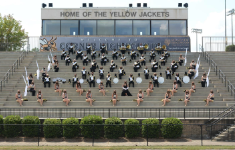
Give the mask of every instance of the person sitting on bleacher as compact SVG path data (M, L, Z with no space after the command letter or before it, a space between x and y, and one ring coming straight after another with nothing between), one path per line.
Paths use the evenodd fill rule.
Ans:
M123 66L126 65L126 60L127 62L125 55L123 54L121 58L121 61Z
M192 82L191 85L191 89L189 90L190 96L191 94L192 93L196 92L196 86L194 82Z
M71 62L72 61L69 55L67 55L66 59L65 57L66 66L70 66L69 65Z
M96 59L96 52L94 48L91 53L91 59Z
M206 86L206 83L207 77L206 73L203 73L203 76L201 78L201 86L204 87Z
M50 87L50 78L48 74L47 74L44 81L44 88L46 88L46 84L48 84L49 89Z
M81 69L82 77L82 79L86 79L87 72L84 66L82 71Z
M178 87L178 83L177 85L176 79L173 83L172 96L174 96L174 93L177 93Z
M68 94L65 88L62 95L63 102L67 103L66 104L66 106L68 106L71 100L69 99L68 98Z
M150 54L150 59L153 60L154 60L156 55L153 49L151 49Z
M194 70L193 67L191 67L188 72L188 76L190 79L194 76L195 72L195 68Z
M152 91L154 90L152 81L149 81L148 89L146 90L147 96L150 96L150 93L154 92Z
M99 85L99 92L103 94L103 96L106 96L105 93L106 92L104 88L104 86L102 80Z
M32 96L35 96L36 91L36 87L34 83L34 81L32 81L28 88L29 88L31 93L32 93Z
M104 79L104 70L102 66L101 66L99 70L99 73L100 79Z
M131 96L133 95L129 92L128 88L129 90L128 84L127 86L127 81L125 81L122 87L123 89L121 95L122 96Z
M67 55L66 51L65 50L64 48L61 54L61 60L65 60L65 59Z
M119 68L119 79L122 79L122 76L125 75L125 72L122 66Z
M52 67L54 67L56 62L57 60L58 62L57 57L55 54L52 59Z
M158 61L157 63L155 58L154 61L151 63L152 67L151 66L152 72L156 72L156 71L158 68Z
M54 85L55 92L58 92L59 94L59 96L61 96L62 90L60 89L59 82L57 80Z
M44 66L43 68L40 72L42 73L42 82L44 82L47 72Z
M94 88L95 86L95 77L93 71L90 76L88 81L91 88L91 85L92 83Z
M97 68L97 64L95 60L95 59L94 59L91 64L90 72L95 72L96 66Z
M130 53L132 61L134 59L136 59L137 54L136 53L133 48L131 52Z
M179 73L176 73L175 79L178 85L179 84L181 88L182 86L182 84L180 80Z
M79 49L76 54L76 61L79 57L82 61L83 55L83 51L82 53L81 49Z
M20 91L19 89L15 95L16 101L17 102L21 105L19 106L23 106L23 101L22 96L20 92Z
M137 95L137 106L141 105L140 104L140 102L143 102L144 98L144 94L140 88L139 91Z
M77 84L78 78L77 79L77 74L75 74L72 80L72 86L74 87L75 84Z
M96 100L92 99L91 89L90 91L90 88L86 94L86 102L89 102L91 107L92 105L93 107L92 103Z
M115 57L117 61L118 53L115 48L112 53L112 54L113 61Z
M134 78L133 74L130 74L129 79L129 88L131 84L132 84L134 88Z
M191 68L196 69L196 64L193 59L191 63L190 62L190 67L193 67Z
M164 64L165 67L166 59L162 53L162 58L161 56L159 60L161 63L162 66Z
M139 61L135 61L137 62L134 62L133 67L134 67L134 71L137 72L138 70L138 68L139 70L141 66Z
M181 53L179 57L179 63L181 67L182 65L183 64L185 59L182 55Z
M209 106L209 102L214 102L214 95L213 90L210 90L210 92L206 100L204 101L206 101L206 105L204 106Z
M187 105L187 103L190 102L190 98L191 94L190 94L189 90L186 90L185 95L185 99L184 102L186 107Z
M166 74L166 79L168 79L168 76L171 80L171 71L169 67L168 66L165 72Z
M88 60L89 62L88 57L86 54L84 54L83 59L83 65L87 64L86 65L87 67L88 64Z
M167 103L171 101L171 95L172 97L171 92L169 89L168 89L165 95L165 98L161 101L163 101L163 105L161 106L165 106L166 104Z
M110 68L110 72L114 72L113 71L116 67L116 66L113 60L111 60Z
M139 60L139 61L142 63L140 64L145 66L146 64L146 60L144 56L144 55L143 53Z
M104 53L102 53L101 60L101 65L103 66L104 65L105 67L107 60L107 58Z
M31 84L32 81L34 81L32 73L30 73L28 77L29 84Z
M78 81L77 80L76 87L76 92L80 93L80 97L83 93L84 91L85 93L85 90L81 88L81 83Z
M73 66L72 67L72 71L75 72L77 71L75 70L79 68L79 66L76 61L76 59L74 59L72 64Z
M167 52L167 50L164 50L164 56L167 61L168 57L170 57L170 53Z
M57 72L59 71L59 65L58 60L55 60L55 61L54 65L55 63L54 67L54 71Z
M109 73L106 78L106 87L108 87L108 85L111 89L111 75Z
M69 47L69 56L71 52L73 55L73 43L71 43Z
M43 93L42 95L41 90L39 90L37 96L37 102L39 102L42 107L43 105Z
M149 77L149 71L147 65L144 70L145 79L148 79Z
M153 81L154 86L155 88L157 84L157 87L159 87L158 78L157 74L155 72L153 76L151 76L151 77Z
M178 67L177 63L173 60L171 64L172 75L174 75L175 72Z
M113 107L114 105L115 107L117 100L118 96L116 90L114 90L112 96Z
M92 48L90 44L90 42L86 47L87 55L90 54L91 54L91 48Z

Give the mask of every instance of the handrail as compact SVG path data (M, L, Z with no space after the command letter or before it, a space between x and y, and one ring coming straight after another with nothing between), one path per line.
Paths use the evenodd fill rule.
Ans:
M1 83L0 86L0 91L2 92L3 87L5 87L9 80L14 73L16 68L18 69L18 68L23 61L26 56L27 53L28 55L28 50L24 51L21 52L23 53L20 53L19 57L15 61L11 67L5 74L0 82Z

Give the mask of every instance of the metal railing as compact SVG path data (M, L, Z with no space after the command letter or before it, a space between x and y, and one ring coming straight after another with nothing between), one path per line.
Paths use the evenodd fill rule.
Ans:
M6 72L1 81L0 87L1 93L4 86L5 87L9 80L13 75L15 71L15 69L19 69L18 68L21 64L26 56L27 53L28 55L28 51L23 51L15 61L8 71Z

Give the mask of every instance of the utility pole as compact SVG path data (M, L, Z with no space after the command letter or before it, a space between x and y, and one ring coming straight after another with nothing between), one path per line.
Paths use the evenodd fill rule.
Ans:
M198 34L197 36L198 32L200 35L202 33L202 29L200 29L192 28L191 31L192 33L196 33L196 52L198 52Z

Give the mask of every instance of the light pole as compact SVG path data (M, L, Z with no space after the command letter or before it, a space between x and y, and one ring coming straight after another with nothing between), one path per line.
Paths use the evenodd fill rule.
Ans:
M200 29L192 28L191 31L192 33L196 33L196 52L198 52L198 38L197 34L200 33L201 34L202 33L202 29Z
M235 12L234 13L235 10L233 9L227 12L228 13L227 16L230 16L231 14L231 23L232 37L232 46L233 44L233 15Z

